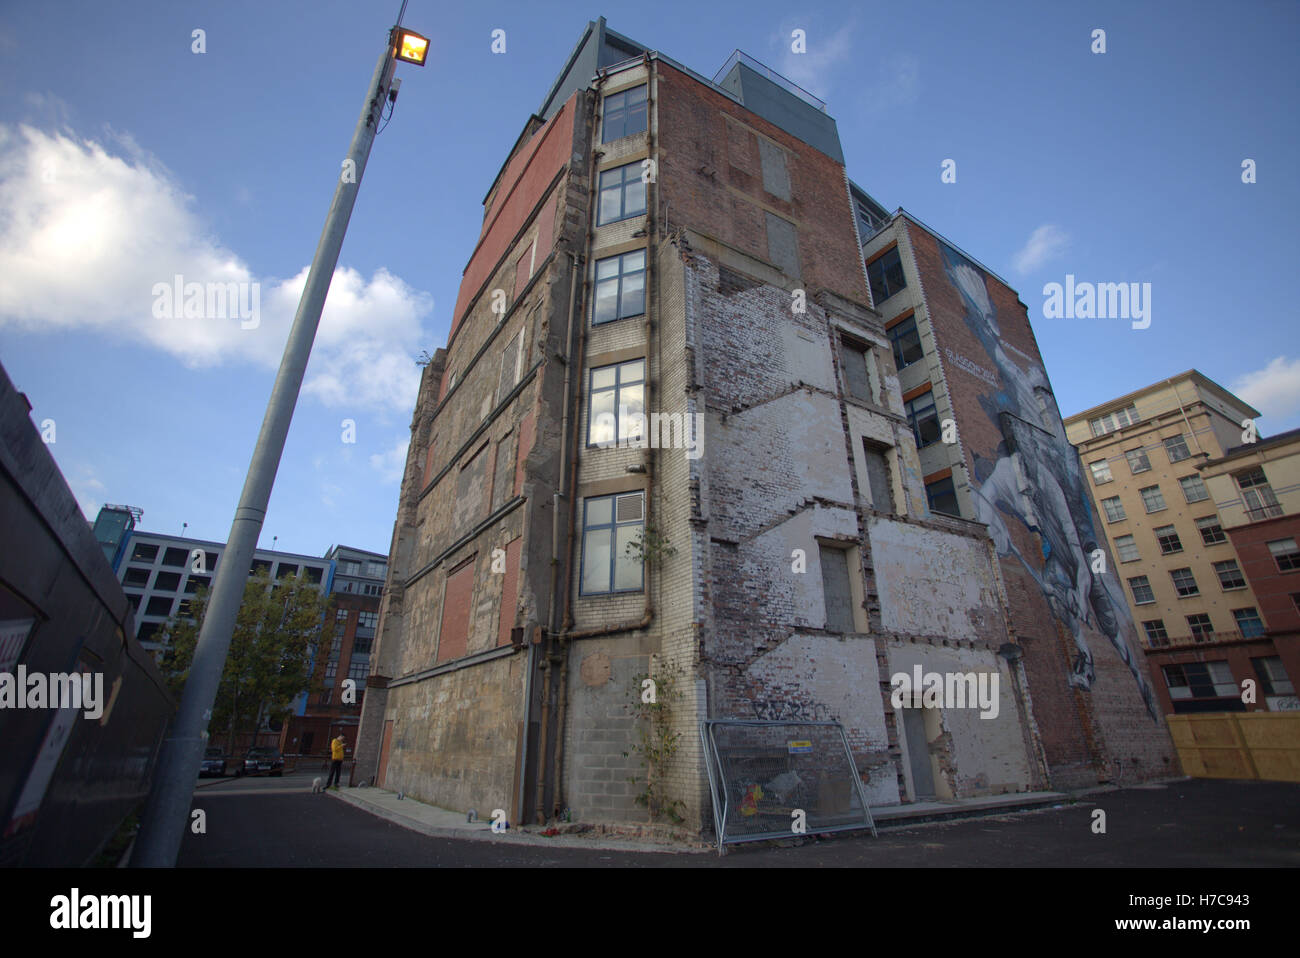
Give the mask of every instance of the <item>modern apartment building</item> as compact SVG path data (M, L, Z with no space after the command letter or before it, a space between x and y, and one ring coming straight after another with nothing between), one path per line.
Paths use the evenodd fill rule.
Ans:
M506 808L513 822L545 821L565 809L584 821L644 820L638 702L647 676L657 683L674 749L653 784L691 826L707 821L710 798L698 728L701 719L834 720L843 725L870 802L877 804L1045 788L1057 773L1039 730L1046 720L1025 664L1037 639L1034 666L1045 684L1070 687L1062 636L1013 628L1014 601L987 524L927 492L917 448L923 415L904 393L880 310L872 308L858 227L885 213L848 181L835 123L822 102L738 52L712 80L605 27L591 22L534 116L530 117L484 199L484 224L464 274L447 347L436 352L422 376L358 749L358 776L448 808ZM1096 668L1111 716L1089 720L1088 780L1096 782L1108 765L1099 725L1152 775L1167 769L1167 735L1146 712L1136 683L1100 651ZM996 717L954 707L894 708L890 677L914 670L996 676L1002 690ZM1063 723L1078 723L1078 701L1070 697Z
M115 570L135 613L136 636L144 648L157 656L164 648L153 638L172 616L186 614L189 599L201 585L211 587L217 565L225 549L225 543L137 530L131 531L120 565ZM329 559L292 553L257 549L248 574L269 573L275 580L300 575L329 593L333 568Z
M858 189L854 198L859 230L865 230L863 250L873 304L884 321L907 418L918 450L919 474L931 510L984 524L993 540L1007 594L1010 632L1024 652L1024 666L1048 765L1058 787L1081 786L1122 776L1156 777L1176 771L1176 763L1123 592L1112 573L1114 563L1095 519L1077 454L1068 439L1024 303L1006 281L903 209L886 218L880 206Z
M1240 680L1255 675L1250 662L1270 648L1253 584L1246 573L1217 501L1229 498L1212 493L1203 470L1239 442L1259 412L1193 369L1089 409L1067 419L1067 431L1088 471L1089 486L1115 558L1114 575L1123 585L1135 621L1139 623L1164 713L1243 710Z

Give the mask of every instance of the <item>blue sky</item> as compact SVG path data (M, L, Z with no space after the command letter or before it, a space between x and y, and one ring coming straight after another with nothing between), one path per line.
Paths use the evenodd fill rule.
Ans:
M838 123L850 176L890 209L902 206L1010 282L1027 305L1064 415L1194 367L1259 407L1264 436L1300 425L1300 341L1295 304L1300 6L1292 2L1051 4L955 3L481 3L454 6L411 0L405 22L433 39L428 67L400 66L403 85L393 121L375 142L271 501L261 545L320 555L332 542L388 550L418 377L415 356L445 343L461 273L479 233L482 195L589 19L605 14L611 27L710 77L738 47L824 98ZM54 421L53 455L90 518L104 501L142 506L144 529L225 540L281 350L372 69L399 3L348 0L188 2L21 0L0 8L0 362L32 403L35 422ZM260 323L156 318L152 286L176 275L259 283ZM1151 283L1151 327L1135 331L1125 319L1043 319L1044 283L1078 281ZM807 53L791 53L792 30L806 31ZM506 30L506 53L491 53L492 30ZM1106 53L1091 53L1093 29L1106 30ZM1257 183L1242 183L1241 162L1255 159ZM940 182L943 160L956 161L956 183ZM204 30L205 53L193 53L193 30ZM344 419L355 422L355 442L344 442Z

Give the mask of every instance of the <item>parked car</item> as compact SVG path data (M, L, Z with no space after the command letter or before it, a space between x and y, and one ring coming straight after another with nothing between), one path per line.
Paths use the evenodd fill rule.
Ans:
M220 747L207 747L199 773L199 777L211 776L224 777L227 773L227 759Z
M236 770L236 775L253 775L265 773L277 777L282 775L284 767L284 760L278 749L273 746L256 746L249 749L245 756L241 767Z

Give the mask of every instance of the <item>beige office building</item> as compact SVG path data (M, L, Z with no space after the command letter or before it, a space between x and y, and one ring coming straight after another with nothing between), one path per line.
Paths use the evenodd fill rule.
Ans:
M1121 581L1144 644L1148 650L1230 646L1263 635L1259 606L1199 468L1242 442L1244 420L1257 418L1258 411L1193 369L1066 418L1067 437L1078 449L1100 520L1109 541L1116 566L1112 571ZM1169 672L1152 661L1156 687L1167 712L1229 707L1236 694L1235 677L1195 668L1186 675Z

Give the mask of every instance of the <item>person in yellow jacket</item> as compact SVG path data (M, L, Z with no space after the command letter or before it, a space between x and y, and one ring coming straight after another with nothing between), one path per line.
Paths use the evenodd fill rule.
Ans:
M329 788L333 782L333 787L337 790L340 779L342 766L345 755L345 747L346 743L344 738L340 733L331 743L331 768L324 787Z

